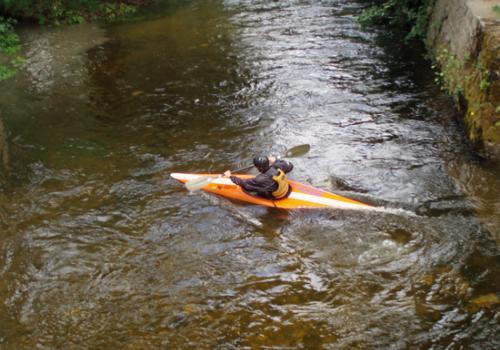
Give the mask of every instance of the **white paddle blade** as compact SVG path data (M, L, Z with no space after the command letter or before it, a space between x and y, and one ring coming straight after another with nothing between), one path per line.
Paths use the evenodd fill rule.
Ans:
M196 179L188 181L185 183L185 187L190 191L194 191L199 190L210 183L214 178L212 177L201 177Z

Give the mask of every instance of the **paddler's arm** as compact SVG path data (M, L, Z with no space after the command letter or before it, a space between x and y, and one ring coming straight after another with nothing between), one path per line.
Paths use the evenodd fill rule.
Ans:
M232 176L230 170L228 170L224 172L224 177L226 177L230 178L231 181L237 185L242 186L244 180L241 179L235 176Z
M271 166L273 166L282 170L286 173L288 173L293 170L293 166L294 167L292 163L288 161L280 159L274 156L269 156L268 158Z
M232 182L241 187L246 191L250 192L254 191L261 190L261 186L260 186L258 181L255 180L255 178L246 179L242 179L236 176L232 176L230 171L229 170L224 173L224 177L229 177Z

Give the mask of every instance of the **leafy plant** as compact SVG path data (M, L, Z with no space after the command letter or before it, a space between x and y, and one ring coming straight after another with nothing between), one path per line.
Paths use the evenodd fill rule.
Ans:
M19 38L15 32L14 33L13 25L15 22L11 19L6 19L0 16L0 53L8 57L14 54L19 50L20 46L20 42ZM16 58L9 63L4 64L0 64L0 81L7 79L13 76L20 65L22 65L21 61Z
M359 22L364 25L371 24L382 24L406 29L407 33L407 39L419 38L423 39L427 28L431 9L435 0L381 0L376 4L366 9L358 18Z
M0 64L0 81L8 79L12 77L16 72L17 71L13 68L3 65Z
M39 24L52 24L56 25L65 24L81 23L87 20L93 20L99 18L109 20L113 20L133 13L139 5L143 4L149 0L122 0L118 1L106 0L54 0L50 1L32 0L0 0L0 12L2 12L16 18L23 18L38 21Z
M14 33L13 27L14 21L11 19L5 19L2 17L0 17L0 52L11 54L15 53L19 49L20 45L19 37Z
M489 88L490 84L489 79L487 78L483 78L480 82L480 89L483 91L487 90Z
M498 15L496 16L500 16L500 5L494 5L492 9L493 9L493 11Z
M490 73L480 62L476 64L476 69L479 73L481 78L479 85L481 91L486 91L490 86L491 85L490 80Z

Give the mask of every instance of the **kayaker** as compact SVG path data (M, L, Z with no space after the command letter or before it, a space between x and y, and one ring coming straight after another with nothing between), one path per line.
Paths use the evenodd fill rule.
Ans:
M286 174L292 171L293 167L292 163L274 156L258 156L253 159L253 163L259 172L259 173L256 177L248 179L242 179L231 175L231 171L225 171L224 175L230 178L233 183L242 187L244 191L268 199L276 200L285 198L290 194L291 190Z

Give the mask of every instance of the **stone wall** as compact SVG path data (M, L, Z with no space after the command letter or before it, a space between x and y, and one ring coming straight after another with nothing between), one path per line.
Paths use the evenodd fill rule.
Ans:
M463 114L469 138L479 153L487 158L500 159L500 14L493 10L494 5L500 6L500 0L436 0L429 23L427 38L427 44L430 51L434 56L441 70L441 75L445 87L454 97Z

